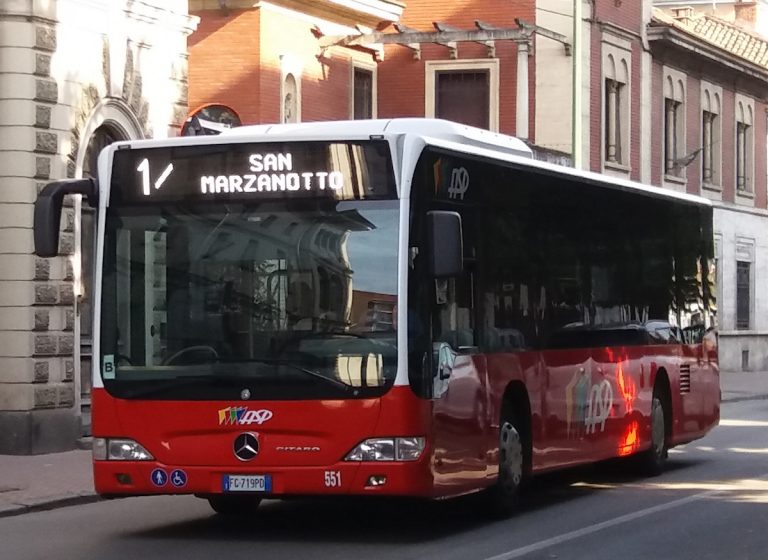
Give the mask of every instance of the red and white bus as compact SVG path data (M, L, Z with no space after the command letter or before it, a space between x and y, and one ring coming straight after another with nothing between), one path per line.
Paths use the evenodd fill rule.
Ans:
M98 209L94 298L93 443L95 486L101 495L193 494L208 499L216 512L248 512L264 498L316 495L369 495L444 498L482 491L501 512L513 509L520 485L535 473L632 454L652 473L661 470L669 448L704 436L719 420L720 393L715 317L712 207L705 199L533 160L526 144L513 138L439 120L398 119L243 127L215 136L119 142L100 153L98 178L52 183L42 191L34 211L37 254L55 256L63 194L82 194Z

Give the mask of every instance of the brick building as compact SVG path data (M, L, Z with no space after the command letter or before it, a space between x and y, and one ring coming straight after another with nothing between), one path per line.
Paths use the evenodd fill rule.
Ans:
M255 2L240 0L189 0L190 12L200 17L199 27L189 40L190 70L189 104L192 110L211 102L221 103L233 109L244 123L294 122L376 116L377 102L376 78L377 72L377 48L319 47L319 37L326 35L343 35L371 31L397 21L404 7L400 2L385 0L337 3L332 1Z
M766 111L768 107L768 39L753 32L758 23L759 10L768 7L764 2L732 3L730 15L721 5L717 15L684 7L663 11L655 8L648 30L648 37L653 59L653 106L662 109L654 113L652 148L652 182L704 196L715 203L715 229L718 267L720 352L721 368L732 370L765 370L768 366L768 299L760 288L768 283L768 193L766 155Z
M457 2L412 1L348 2L342 11L336 2L282 1L256 3L233 0L191 0L190 11L202 19L198 30L190 39L190 108L216 102L231 107L245 123L253 123L410 116L437 116L535 140L535 88L534 44L541 38L557 47L565 63L565 36L533 28L536 15L533 2L527 0L508 4L485 0L464 0Z
M408 1L400 21L401 29L433 34L434 40L444 40L445 44L425 42L418 45L419 51L399 45L386 45L384 58L379 67L379 117L420 116L445 118L535 141L534 115L529 109L535 105L535 68L531 54L534 34L519 33L519 39L452 42L449 37L439 38L455 30L478 30L476 20L485 28L514 31L519 29L516 19L532 24L536 23L534 3L529 1L499 2L491 0L464 0L450 3L420 1ZM517 97L525 96L529 103L517 104Z
M186 93L187 71L186 38L197 22L188 16L186 0L50 0L46 2L7 0L0 3L0 453L20 454L41 453L73 448L87 425L90 381L90 248L93 213L76 201L65 209L60 257L48 260L33 256L32 215L36 191L49 180L92 174L98 149L113 140L175 135L187 112Z

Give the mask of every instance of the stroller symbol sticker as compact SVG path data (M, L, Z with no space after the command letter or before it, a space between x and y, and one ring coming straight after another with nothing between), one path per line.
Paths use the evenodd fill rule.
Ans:
M182 470L177 469L172 472L170 476L171 484L175 487L179 488L185 486L187 482L187 477L186 473Z

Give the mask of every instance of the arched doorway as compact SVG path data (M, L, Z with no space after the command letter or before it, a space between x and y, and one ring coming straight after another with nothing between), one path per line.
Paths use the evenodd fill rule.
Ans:
M74 334L76 342L74 352L74 368L76 405L80 407L82 435L90 435L90 393L92 385L92 373L93 301L96 210L83 202L79 195L75 200L75 248L72 261L73 265L75 304ZM120 101L109 99L97 106L88 120L80 139L75 176L98 178L97 159L102 149L116 141L143 138L143 132L139 123L128 107Z

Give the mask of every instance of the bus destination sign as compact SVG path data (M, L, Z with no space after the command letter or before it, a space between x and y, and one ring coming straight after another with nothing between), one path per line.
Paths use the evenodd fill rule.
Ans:
M387 198L395 195L394 180L388 146L384 141L348 143L313 142L309 143L253 144L232 143L203 146L186 146L115 150L114 154L111 195L116 202L133 203L182 200L186 201L291 197L317 197L328 196L338 199Z
M293 165L293 153L284 153L250 154L248 158L250 173L239 175L202 175L200 181L201 193L251 193L276 191L298 191L302 189L306 191L331 189L338 191L344 187L344 175L339 171L304 171L300 173L295 171Z

